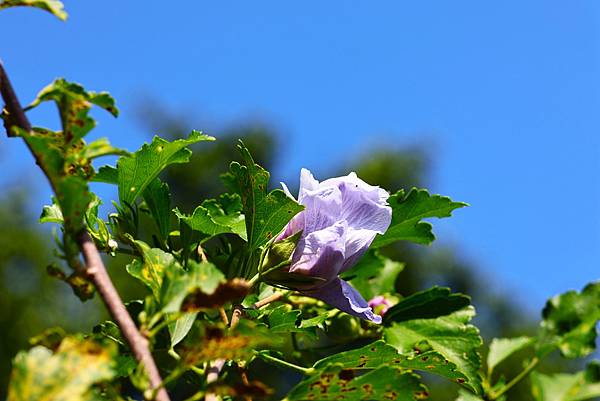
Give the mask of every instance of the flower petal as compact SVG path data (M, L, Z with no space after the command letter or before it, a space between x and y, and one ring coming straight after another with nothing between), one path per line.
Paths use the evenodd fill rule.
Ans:
M367 250L377 234L376 231L365 229L356 229L349 227L346 232L345 251L345 260L341 269L340 273L345 271L354 266Z
M301 212L304 217L304 223L303 228L306 234L316 231L321 230L334 224L338 221L342 212L342 192L336 187L327 187L323 188L319 188L313 191L305 191L301 204L306 208Z
M356 229L366 229L374 231L381 234L385 233L391 223L392 213L391 207L387 205L387 201L377 202L372 199L359 188L347 183L343 183L339 185L342 193L342 218L347 220L349 226Z
M296 199L291 193L289 189L285 183L284 182L280 182L280 183L285 194L290 198L296 201Z
M309 233L306 237L301 238L299 242L292 258L292 266L289 271L293 273L297 273L304 274L309 276L323 278L328 282L335 278L342 267L345 257L345 233L347 226L344 222L339 222L322 230Z
M304 291L303 294L320 300L347 313L360 318L371 321L376 324L380 324L382 320L381 316L375 314L371 308L357 290L356 290L343 280L337 278L325 286L316 290L308 291Z
M308 169L304 168L301 169L300 184L298 199L298 202L301 203L304 198L306 191L313 191L319 188L319 181L316 180Z
M373 186L367 183L358 177L355 172L352 172L346 176L331 178L324 181L319 185L334 186L339 186L342 184L347 184L354 187L362 193L366 194L369 199L375 202L385 204L390 194L385 190L377 186Z

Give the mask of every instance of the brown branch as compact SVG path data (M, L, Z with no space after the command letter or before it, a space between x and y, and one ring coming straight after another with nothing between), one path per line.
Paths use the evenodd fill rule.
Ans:
M32 128L26 116L14 91L1 61L0 62L0 90L2 98L5 104L5 107L8 113L9 121L28 132L32 131ZM14 136L7 123L7 134L9 137Z
M169 397L165 389L161 387L162 380L149 348L149 342L139 331L120 298L109 276L98 251L86 230L83 230L77 239L78 244L85 262L85 273L90 277L111 315L117 324L139 363L144 366L150 380L151 390L158 389L155 399L159 401L169 401ZM8 117L6 125L8 136L13 136L11 129L13 125L31 133L31 125L25 114L11 85L5 70L0 61L0 90ZM36 152L32 152L41 168Z
M94 283L97 290L104 302L106 306L128 343L136 358L145 368L150 381L151 390L159 388L155 399L158 401L169 401L169 397L164 387L161 387L162 380L159 372L151 353L149 349L149 341L140 333L133 320L127 311L109 276L98 251L94 243L87 232L84 230L78 239L85 262L86 267L85 271Z

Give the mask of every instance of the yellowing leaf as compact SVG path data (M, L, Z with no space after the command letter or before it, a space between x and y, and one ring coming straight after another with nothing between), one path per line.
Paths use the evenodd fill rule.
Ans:
M93 396L91 388L94 384L112 379L115 374L113 367L113 359L114 349L101 345L96 342L73 337L66 337L61 343L58 349L54 353L48 348L39 345L26 352L21 352L15 357L7 401L84 401L91 400Z
M67 14L64 10L63 2L56 0L4 0L0 2L0 10L11 7L20 6L26 6L39 8L43 10L47 11L51 13L63 21L67 19Z
M142 260L136 259L126 266L126 269L129 274L137 278L150 288L156 299L160 299L161 289L164 277L167 271L171 271L175 273L182 270L180 266L172 255L157 248L151 248L146 244L141 241L135 241L134 244L139 249L142 254Z

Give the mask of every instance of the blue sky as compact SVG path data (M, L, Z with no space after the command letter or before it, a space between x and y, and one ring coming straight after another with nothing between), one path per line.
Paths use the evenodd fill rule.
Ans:
M45 13L22 8L0 12L1 55L23 103L29 102L42 87L58 76L82 83L89 89L110 91L116 98L123 114L116 121L98 111L99 127L95 136L108 136L114 144L134 151L148 136L134 118L136 103L144 94L161 98L170 109L189 113L213 128L219 122L258 119L272 123L282 134L284 144L275 177L296 181L301 166L322 172L361 153L366 142L399 145L425 142L432 147L433 173L429 189L471 203L471 208L456 212L454 218L436 224L441 242L459 244L464 253L490 274L489 287L509 289L532 311L539 310L547 297L599 278L600 240L600 58L600 7L596 1L411 2L385 1L372 2L310 1L215 2L199 1L168 2L97 0L65 1L71 18L65 24ZM0 137L0 183L35 182L41 190L33 205L40 207L50 195L21 142ZM53 108L46 106L30 115L36 125L57 126Z

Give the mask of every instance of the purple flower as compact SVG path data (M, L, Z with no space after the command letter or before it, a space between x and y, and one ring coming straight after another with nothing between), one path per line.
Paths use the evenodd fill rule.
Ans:
M379 295L380 296L375 296L375 297L368 301L368 306L372 308L375 311L381 316L384 316L387 311L390 307L391 305L389 301L383 296Z
M303 294L323 301L347 313L377 323L381 323L381 317L375 314L361 295L338 275L352 267L360 258L368 248L377 234L384 234L391 222L392 209L386 204L389 194L381 188L369 185L357 177L354 172L344 177L331 178L319 183L307 169L302 169L298 202L306 208L289 222L279 239L284 239L302 230L302 234L293 256L289 272L315 277L322 279L319 283L300 289ZM282 184L287 194L292 197L286 185Z

